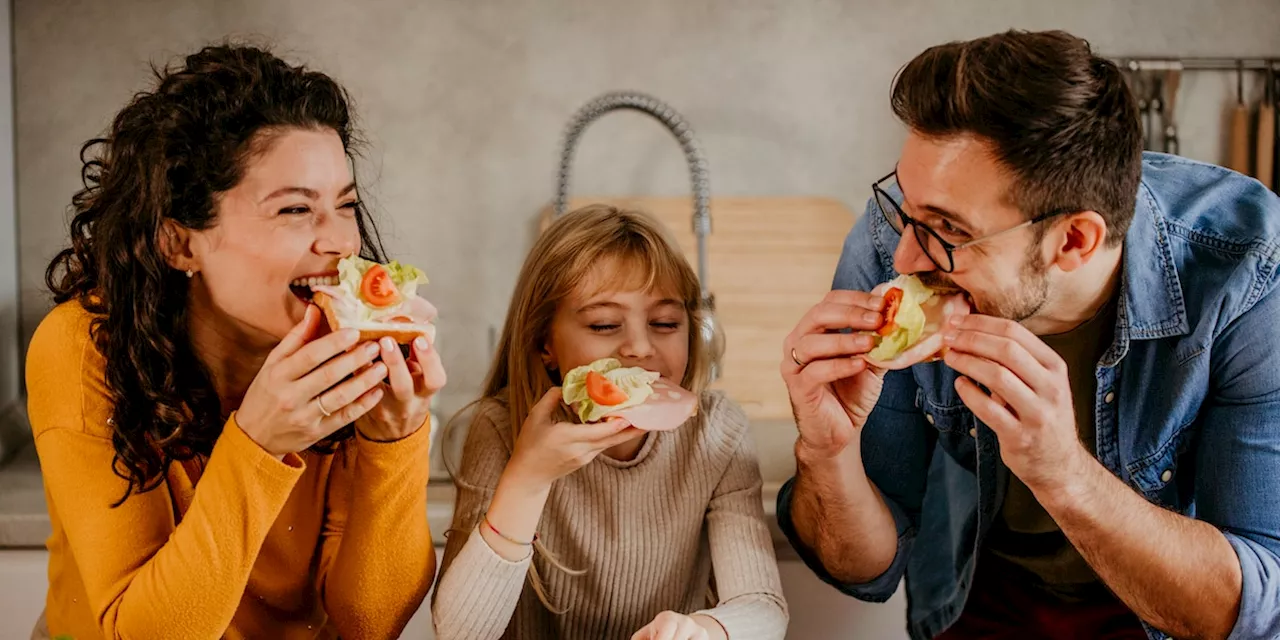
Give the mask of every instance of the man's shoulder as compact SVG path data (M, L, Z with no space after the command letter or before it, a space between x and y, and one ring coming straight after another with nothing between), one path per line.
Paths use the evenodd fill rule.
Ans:
M872 197L867 203L863 214L858 217L845 240L832 284L832 289L868 291L876 285L893 277L892 256L898 240L897 233L887 224L875 201Z
M1226 251L1242 252L1273 249L1280 240L1280 197L1257 180L1223 167L1176 156L1149 153L1144 156L1142 183L1138 198L1147 202L1165 222L1172 235L1187 242Z
M1192 326L1208 320L1219 327L1246 312L1265 296L1271 295L1280 283L1280 198L1257 180L1222 167L1164 154L1146 154L1140 198L1154 211L1161 234L1157 234L1158 250L1167 251L1174 264Z

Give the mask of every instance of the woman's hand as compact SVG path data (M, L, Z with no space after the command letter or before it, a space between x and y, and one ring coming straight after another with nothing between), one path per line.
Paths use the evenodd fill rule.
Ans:
M638 631L632 636L632 640L716 640L728 638L723 629L717 621L705 615L688 616L669 611L663 611L651 623Z
M446 384L446 375L438 353L423 336L415 339L412 345L413 360L407 362L395 340L383 337L379 342L381 361L386 367L387 377L381 388L383 392L382 400L356 423L356 427L362 436L371 440L384 442L398 440L414 433L425 423L429 413L431 397Z
M236 420L241 429L267 452L279 458L288 453L302 451L370 411L383 396L379 383L386 375L386 366L379 362L367 367L379 353L374 343L357 344L360 332L353 330L338 331L312 341L321 315L316 307L309 305L303 318L270 353L248 389L236 415ZM357 376L350 375L364 368Z
M554 421L553 416L558 404L562 401L561 388L550 389L534 406L521 428L506 473L517 474L522 481L538 487L548 486L556 480L573 472L589 463L605 450L634 438L642 433L622 419L611 419L598 424L578 424Z

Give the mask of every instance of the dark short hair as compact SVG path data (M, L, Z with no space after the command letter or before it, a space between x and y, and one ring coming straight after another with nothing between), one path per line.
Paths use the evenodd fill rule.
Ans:
M970 133L991 143L1000 162L1011 171L1015 181L1008 199L1028 217L1063 209L1098 212L1107 223L1108 247L1120 244L1133 216L1141 173L1143 135L1135 100L1117 64L1095 54L1086 41L1061 31L1032 32L1013 30L981 38L931 47L909 62L894 79L891 104L896 117L923 136L943 138Z

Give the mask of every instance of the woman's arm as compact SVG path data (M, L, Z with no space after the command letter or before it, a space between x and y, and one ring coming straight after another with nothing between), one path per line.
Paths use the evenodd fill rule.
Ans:
M713 569L719 602L716 607L695 613L692 617L708 616L718 622L730 640L757 639L780 639L785 636L789 615L782 589L772 540L763 509L761 490L762 484L755 447L744 413L736 404L723 399L711 417L728 423L723 425L727 433L738 435L738 444L709 504L706 519Z
M51 511L57 513L102 633L106 638L222 638L238 607L262 544L303 469L302 459L290 453L280 462L248 438L232 420L226 424L196 488L193 501L175 527L175 510L166 484L146 493L133 495L117 509L110 506L124 494L126 482L113 472L114 449L110 440L71 425L52 427L43 423L44 411L32 410L32 421L39 434L35 441ZM42 389L32 389L32 403L44 402Z
M358 435L334 455L327 493L319 587L326 611L343 638L396 638L421 605L434 579L435 555L426 515L429 462L430 424L425 424L411 435L394 442L373 442Z

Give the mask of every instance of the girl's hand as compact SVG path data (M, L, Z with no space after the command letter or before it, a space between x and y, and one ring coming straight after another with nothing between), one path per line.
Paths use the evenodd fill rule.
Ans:
M236 412L236 422L245 433L267 452L279 458L288 453L302 451L370 411L383 395L378 383L386 374L386 367L381 362L366 367L378 354L377 344L369 343L358 345L359 333L354 330L338 331L312 341L321 314L315 306L308 306L304 317L270 353L246 392L244 399ZM350 376L362 368L364 372Z
M634 634L631 640L720 640L728 638L719 623L710 617L702 615L688 616L669 611L663 611L651 623Z
M550 390L535 404L520 430L507 471L517 475L523 481L539 487L546 486L588 464L604 451L638 436L643 433L623 420L613 419L597 424L577 424L565 422L554 422L552 417L557 406L562 400L561 389L557 387Z
M429 414L431 397L446 384L446 376L438 352L422 337L417 338L412 345L412 362L406 361L398 345L393 339L385 337L379 341L381 360L386 372L385 382L378 387L382 390L382 400L356 423L357 430L367 439L384 442L398 440L414 433L425 423Z

